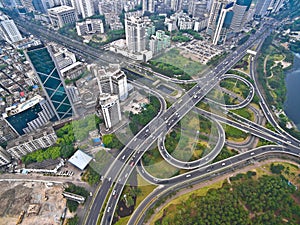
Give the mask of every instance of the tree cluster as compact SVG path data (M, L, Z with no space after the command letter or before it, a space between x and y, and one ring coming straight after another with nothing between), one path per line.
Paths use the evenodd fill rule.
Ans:
M133 114L131 111L129 114L130 121L129 126L133 134L137 134L142 127L143 127L153 119L157 114L160 108L160 104L159 100L155 97L154 96L150 96L150 103L145 105L140 113L136 114Z
M181 80L187 80L191 79L190 75L181 69L177 67L167 63L155 61L150 61L149 65L153 71L163 74L171 78L176 77Z
M88 136L89 131L96 129L101 121L97 116L93 115L89 115L83 119L71 122L66 124L60 129L56 130L57 140L55 145L47 148L38 150L34 152L28 154L22 157L22 161L26 164L36 162L40 162L46 159L57 159L58 157L67 158L71 156L75 152L74 143L77 140L81 141L85 140Z
M243 175L239 175L239 179L231 185L225 183L222 188L217 190L213 189L209 190L206 196L201 197L196 195L192 195L184 202L165 209L163 216L159 220L155 221L155 225L172 224L204 224L235 224L240 225L263 224L287 224L284 220L288 220L288 224L300 224L300 208L291 197L291 194L295 193L295 189L287 184L286 180L279 176L263 176L256 180L251 178L257 175L252 172ZM243 182L237 181L242 178Z

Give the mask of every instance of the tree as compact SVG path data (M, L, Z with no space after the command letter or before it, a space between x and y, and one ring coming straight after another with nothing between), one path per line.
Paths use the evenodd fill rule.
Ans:
M78 225L79 221L79 218L76 213L75 216L71 218L68 218L67 223L67 225Z
M67 199L67 206L70 211L71 212L75 212L77 209L79 205L79 203L71 200Z

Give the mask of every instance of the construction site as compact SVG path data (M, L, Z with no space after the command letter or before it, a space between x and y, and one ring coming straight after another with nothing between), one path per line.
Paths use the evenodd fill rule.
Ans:
M15 182L2 181L0 184L0 225L14 225L18 224L27 225L31 225L40 224L47 225L62 224L62 219L66 213L66 200L62 194L64 189L62 184L58 184L39 182Z

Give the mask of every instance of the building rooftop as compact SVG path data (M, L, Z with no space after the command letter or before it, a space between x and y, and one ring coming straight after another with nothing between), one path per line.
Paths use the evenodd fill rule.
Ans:
M87 165L89 164L92 159L92 157L83 152L84 151L79 150L74 153L74 154L68 161L72 164L77 167L81 170L84 170Z
M59 13L64 12L70 10L74 10L74 8L69 6L59 6L57 7L56 7L48 9L48 12L53 13Z

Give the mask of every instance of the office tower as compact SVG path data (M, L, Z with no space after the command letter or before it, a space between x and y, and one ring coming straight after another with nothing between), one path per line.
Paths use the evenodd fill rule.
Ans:
M102 114L105 124L106 128L108 128L108 129L114 126L120 122L121 120L121 114L119 100L117 95L111 95L106 93L102 93L99 97L99 105L100 111L98 111Z
M8 43L12 44L16 42L20 41L23 39L20 33L13 20L8 18L9 17L3 14L0 14L0 34L1 38L8 42Z
M117 94L120 100L123 101L128 97L128 92L127 77L123 71L122 71L118 68L114 68L112 67L105 70L104 69L100 69L96 66L93 70L93 72L96 77L97 78L100 92L101 93Z
M212 43L215 45L220 43L224 43L226 39L227 31L229 30L233 15L233 7L234 3L233 2L229 2L225 0L214 0L212 4L212 5L208 21L208 24L206 32L210 35L212 39Z
M93 16L95 14L94 9L93 1L91 0L78 0L80 10L82 18L85 18Z
M255 14L256 17L262 18L268 14L268 10L273 0L257 0Z
M230 28L233 32L240 32L246 19L247 12L249 9L251 5L252 0L237 0L235 5L233 7L233 15L232 22Z
M134 52L141 52L145 50L146 48L146 25L144 22L143 18L139 17L137 18L133 16L130 17L126 18L125 19L125 28L126 40L126 44L128 48L129 51Z
M89 34L100 33L104 33L104 27L103 23L101 19L88 19L85 21L81 22L77 22L76 25L76 30L78 35L80 36Z
M0 167L8 164L11 162L11 157L0 145Z
M6 108L5 113L2 114L2 117L16 134L21 135L32 132L48 123L55 115L55 114L49 102L42 97L38 95L22 103Z
M39 81L44 91L46 98L49 102L58 120L64 119L72 116L75 111L72 105L66 92L64 83L56 62L49 49L43 45L32 47L27 50L27 57L31 63L31 64L35 71Z
M60 28L67 24L76 22L77 20L77 15L74 8L69 6L59 6L49 9L48 8L48 13L51 23L54 27L58 27Z
M54 128L49 128L41 130L36 130L36 132L29 134L23 136L13 141L8 142L8 144L6 148L6 151L14 158L19 159L23 156L31 152L41 149L49 147L55 144L57 139L57 137L53 129Z
M143 13L147 11L148 12L154 13L155 9L155 1L153 0L142 0L142 9Z

